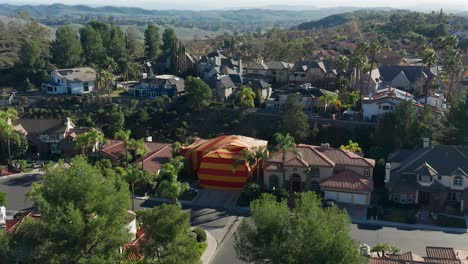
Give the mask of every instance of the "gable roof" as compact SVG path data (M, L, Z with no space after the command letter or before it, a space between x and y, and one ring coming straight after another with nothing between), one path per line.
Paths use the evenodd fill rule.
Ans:
M336 189L353 191L362 192L373 192L373 180L369 178L363 178L352 171L345 170L337 173L333 176L325 179L320 182L320 186L323 188L329 188Z
M413 155L411 155L407 158L401 161L401 169L398 171L405 172L413 172L424 164L428 164L430 167L441 175L450 175L459 168L463 171L468 171L468 147L462 146L443 145L439 145L426 149L415 150Z
M278 70L289 69L293 68L294 64L289 63L281 61L268 61L270 62L266 62L265 64L269 69L274 70Z
M64 134L67 130L66 122L69 122L69 127L74 128L75 126L70 119L19 119L11 122L16 130L24 132L29 135L52 134Z
M327 69L324 63L320 61L300 61L296 63L292 69L292 71L297 72L306 72L310 69L320 69L322 72L327 73Z
M395 79L396 76L403 72L407 79L412 83L421 77L421 74L426 77L432 78L434 76L429 69L425 66L416 66L396 65L392 65L388 66L384 65L379 67L380 74L385 82L390 82Z
M271 87L271 84L268 83L262 80L252 80L248 81L248 84L254 88L259 89L266 89Z

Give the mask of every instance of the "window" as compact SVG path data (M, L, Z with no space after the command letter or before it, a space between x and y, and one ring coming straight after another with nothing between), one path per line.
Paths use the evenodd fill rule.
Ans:
M461 197L461 192L449 192L448 199L450 201L460 201Z
M396 202L398 202L399 198L399 196L398 192L395 192L393 196L393 200Z
M400 202L402 203L406 203L407 200L406 199L407 196L406 193L402 193L400 196Z
M89 83L88 82L84 82L83 85L83 89L85 92L89 91Z
M390 106L382 106L382 109L385 111L390 110Z
M368 169L364 169L364 175L365 177L369 177L370 175L370 170Z
M279 177L276 175L271 175L269 179L269 185L272 190L274 188L277 189L279 188Z
M453 180L453 186L463 186L463 177L459 175L458 175L454 177Z
M310 190L313 191L319 191L320 189L320 184L317 182L311 182L310 185Z
M310 177L320 177L320 171L318 167L310 166L309 166L306 171L306 174Z
M419 175L419 181L422 182L428 183L432 181L431 176L423 175Z
M413 203L414 202L414 198L412 193L410 194L408 194L407 199L408 204L409 203Z

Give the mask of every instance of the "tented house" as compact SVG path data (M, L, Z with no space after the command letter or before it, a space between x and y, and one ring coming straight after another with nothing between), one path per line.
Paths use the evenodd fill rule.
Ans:
M198 139L190 145L182 148L181 155L189 159L190 169L192 173L197 172L202 187L212 189L237 190L241 190L249 178L251 169L245 164L241 164L235 167L236 161L244 159L242 152L245 149L251 149L255 147L267 147L267 141L257 139L243 136L233 135L224 135L210 140Z

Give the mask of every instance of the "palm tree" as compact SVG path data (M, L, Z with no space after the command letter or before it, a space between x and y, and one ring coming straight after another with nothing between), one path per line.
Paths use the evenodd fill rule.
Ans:
M84 133L82 134L77 136L76 140L75 141L75 148L81 150L81 154L86 155L88 147L89 147L91 142L90 139L89 133Z
M362 94L362 89L361 80L362 80L361 76L363 67L364 67L368 60L367 53L369 48L369 44L366 42L362 42L357 45L357 46L352 55L351 60L351 64L355 67L357 72L357 76L356 81L359 81L360 89L360 90Z
M240 91L238 91L237 95L239 99L239 106L243 109L253 108L255 106L254 102L256 95L252 88L246 86L242 86Z
M18 119L18 114L16 110L12 108L9 108L4 111L0 111L0 133L3 137L3 138L7 140L7 145L9 161L10 164L12 159L11 156L11 140L13 139L17 139L16 135L17 135L11 124L11 121Z
M375 62L375 57L380 53L381 49L381 47L380 42L376 41L374 41L369 45L368 50L369 54L370 52L371 60L371 64L369 72L368 83L368 85L367 90L370 91L370 82L372 77L372 73Z
M144 139L139 139L141 140L130 140L129 146L135 152L135 156L140 156L141 158L141 170L145 169L144 168L144 160L145 156L149 153L149 149L147 148L145 144Z
M281 153L282 155L282 171L283 187L285 187L286 175L286 167L285 169L286 161L286 156L288 152L292 152L295 156L300 156L300 152L297 150L295 142L293 137L288 133L286 134L277 133L275 134L274 135L274 141L276 144L273 148L273 152L276 153Z
M89 140L89 141L94 151L99 151L100 145L102 143L105 141L105 136L103 132L98 130L94 128L93 128L88 132Z
M430 48L426 48L422 53L422 60L427 66L429 70L430 70L432 66L437 64L438 59L437 54L434 49ZM426 81L425 88L425 104L427 104L427 100L429 89L429 83L430 82Z
M267 159L269 155L268 149L266 147L258 146L251 149L243 149L241 153L243 157L243 159L237 161L233 164L233 168L234 172L236 170L238 166L246 164L251 172L252 168L256 167L256 172L257 184L260 184L260 161L263 160Z
M135 185L140 182L145 180L144 173L145 172L141 170L136 166L132 166L125 169L121 169L121 172L124 177L129 184L130 184L132 193L132 209L134 212L135 208L134 200L135 196Z
M189 190L189 185L186 183L178 181L178 175L184 169L183 157L178 156L178 157L170 159L170 162L165 164L161 170L159 174L159 178L161 181L157 189L160 196L172 199L174 205L179 203L178 199L185 191Z
M451 95L454 80L456 76L460 73L462 65L461 58L459 51L456 49L450 49L446 55L445 60L444 66L444 70L449 77L450 80L448 90L446 94L447 94L447 101Z
M337 102L338 98L337 94L333 93L325 93L320 97L320 101L324 102L325 104L325 108L324 110L326 113L328 105L332 106L331 105Z
M121 140L122 140L123 146L123 148L125 152L125 157L126 165L127 167L129 163L128 156L128 148L130 141L131 130L120 130L115 134L115 138Z
M108 84L113 80L113 76L111 72L107 70L102 70L101 75L102 79L103 79L105 84L105 88L109 91L108 92L109 97L111 92Z

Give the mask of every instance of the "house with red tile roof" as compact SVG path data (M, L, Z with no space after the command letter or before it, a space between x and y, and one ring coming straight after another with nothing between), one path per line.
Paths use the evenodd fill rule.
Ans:
M331 199L343 203L363 205L369 205L373 188L373 182L372 177L375 164L374 160L365 158L356 153L346 150L331 148L328 143L318 146L299 144L297 148L299 156L292 152L286 152L285 172L286 170L285 179L283 183L283 170L282 153L278 152L272 155L264 164L264 184L270 190L282 188L284 186L289 190L294 192L311 191L322 191L324 194L324 199Z
M165 163L169 162L170 158L172 158L172 149L171 144L165 143L161 143L146 141L145 145L149 151L147 155L143 159L143 169L153 173L159 173L159 171ZM110 159L113 165L118 165L122 164L125 160L125 153L123 141L119 140L111 140L104 145L101 151L104 156ZM142 159L140 158L136 160L131 164L138 164L141 166Z
M468 263L467 257L468 255L468 251L464 250L460 250L452 248L440 247L431 247L427 246L426 249L426 255L428 256L423 257L416 254L412 252L408 252L401 254L388 254L381 257L373 257L369 259L369 264L433 264L464 264Z

